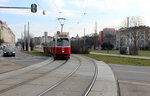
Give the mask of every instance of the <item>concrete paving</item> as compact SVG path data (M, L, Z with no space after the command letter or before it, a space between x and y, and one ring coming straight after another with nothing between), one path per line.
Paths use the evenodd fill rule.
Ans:
M78 63L79 62L75 62L78 60L74 60L74 61L74 63L72 63L73 60L69 60L68 62L59 68L49 73L44 75L42 74L41 74L42 76L41 77L26 83L20 86L18 86L10 90L9 90L6 92L1 93L0 96L10 96L11 93L11 96L36 96L41 92L47 89L51 86L52 86L57 82L61 80L63 78L67 76L65 75L69 75L67 74L75 68L73 67L76 67ZM53 68L51 67L58 67L56 66L63 64L61 63L65 61L64 60L62 61L63 60L58 61L60 60L53 62L53 64L51 64L47 65L47 68L52 69L50 68L55 69ZM35 72L29 72L25 74L32 74L34 73L38 74L40 73L36 70L33 71ZM17 79L23 79L21 76L21 78L17 76L16 77L12 77L12 78ZM6 87L8 86L3 86Z
M100 53L94 52L90 52L90 54L105 55L110 56L114 56L127 57L132 58L145 59L150 59L150 57L138 56L132 56L126 55L114 54L110 54Z
M116 81L113 73L111 69L108 65L103 62L99 61L95 61L97 65L99 70L98 71L98 76L96 82L93 87L91 91L88 96L117 96L118 94L117 81ZM0 80L6 79L6 78L14 76L18 74L26 72L30 70L32 70L38 68L51 61L52 60L46 60L46 61L41 63L30 66L22 69L11 72L10 72L3 74L0 75ZM40 89L44 89L48 87L47 85L42 86L39 84L32 84L28 83L27 85L22 88L26 87L28 87L26 88L30 90L26 90L28 94L28 95L29 96L34 93L34 94L43 90ZM7 88L8 86L8 84L3 83L1 87L0 88L0 89L5 87ZM74 92L74 94L70 93L71 94L73 94L69 96L78 96L79 94L78 92ZM87 72L88 73L83 72L86 70L86 65L84 69L82 74L83 75L90 74ZM22 79L24 78L13 78L10 80L14 79L18 79L18 81L19 83L21 79ZM34 91L36 90L32 90L31 91L32 87L33 87L37 89L35 93ZM15 93L17 94L13 96L21 96L21 94L19 94ZM9 96L10 96L10 93L12 94L11 92L7 94ZM34 73L33 75L39 75ZM16 88L19 89L23 86L18 87L20 88ZM15 91L18 92L18 90ZM57 93L60 94L61 94L62 93ZM26 96L27 96L27 94L25 94ZM29 88L30 86L31 88ZM12 92L14 92L13 90ZM2 96L1 94L0 96ZM58 95L60 96L62 95ZM88 62L87 63L88 65ZM81 76L81 73L80 74ZM45 88L42 88L43 87Z
M105 63L101 61L95 61L98 67L98 75L96 81L96 82L93 87L91 91L88 96L118 96L118 92L117 81L115 78L114 74L110 67Z
M11 62L6 59L0 57L0 74L8 72L19 69L25 67L24 65L18 64Z
M80 67L77 71L78 72L76 72L64 82L55 88L50 92L49 92L43 96L85 96L83 95L82 95L89 85L93 77L93 75L95 71L95 67L92 61L88 59L83 57L83 56L76 55L79 59L80 57L81 62L81 66Z
M40 68L40 67L45 65L53 61L53 59L51 58L49 59L48 59L44 61L37 64L33 65L23 68L13 71L5 73L0 75L0 80L1 80L11 77L24 73L35 69Z

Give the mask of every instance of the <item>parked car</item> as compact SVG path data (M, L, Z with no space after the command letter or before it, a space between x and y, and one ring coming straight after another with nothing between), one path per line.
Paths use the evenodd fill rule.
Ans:
M4 48L3 51L3 56L15 56L15 52L16 53L14 48L10 46L8 46Z

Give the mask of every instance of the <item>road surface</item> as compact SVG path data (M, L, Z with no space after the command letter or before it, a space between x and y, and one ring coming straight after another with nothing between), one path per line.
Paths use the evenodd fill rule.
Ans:
M150 68L149 66L143 67L145 66L136 66L122 65L114 64L110 64L111 67L119 82L120 88L120 95L123 96L150 96Z
M4 59L8 59L8 60L17 64L22 64L23 66L27 66L41 62L47 59L49 57L41 56L37 56L29 54L23 53L18 50L16 50L16 56L14 57L3 57L2 55L3 53L2 52L4 51L0 50L0 57L2 57Z

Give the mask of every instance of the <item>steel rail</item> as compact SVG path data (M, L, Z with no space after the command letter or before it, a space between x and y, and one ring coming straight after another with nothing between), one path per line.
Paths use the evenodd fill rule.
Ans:
M47 65L49 65L49 64L54 62L54 59L53 61L45 62L49 59L48 57L48 59L44 61L37 64L37 65L41 63L45 63L46 62L46 64L41 66L36 67L31 70L28 71L23 71L24 69L27 68L27 67L21 68L23 69L18 69L17 71L23 70L22 71L24 72L18 74L17 75L13 75L9 77L1 79L0 80L1 81L7 79L11 77L17 76L25 73L29 73L30 72L41 68ZM35 63L34 65L28 66L29 69L30 66L31 67L37 66L36 65ZM9 71L11 72L15 72L17 70L13 70L15 71ZM5 73L3 74L7 74L9 73Z
M79 63L75 69L69 74L65 77L63 77L65 78L61 80L56 83L52 86L50 87L46 90L37 95L38 96L42 96L50 91L65 81L70 77L78 70L81 65L81 60L78 58L74 56L76 58L79 60Z
M66 63L68 61L63 62L61 65L55 67L55 68L48 71L44 73L37 77L27 79L27 80L12 86L2 90L0 90L0 94L12 89L13 89L26 83L34 80L44 76L49 73L57 69ZM36 70L36 69L32 70L29 72ZM43 65L45 66L49 64L49 63L45 65ZM38 67L37 69L39 69ZM27 71L26 73L28 73ZM52 60L52 62L53 62L53 61ZM43 67L43 66L42 66L42 67Z
M95 72L92 80L88 87L84 92L82 95L83 96L88 96L88 95L91 90L93 86L96 81L96 80L98 73L98 67L94 60L91 61L94 63L95 68Z

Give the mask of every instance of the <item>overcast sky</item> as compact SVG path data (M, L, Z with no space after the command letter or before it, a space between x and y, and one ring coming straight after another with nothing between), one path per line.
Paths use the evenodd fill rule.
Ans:
M31 13L31 11L26 9L0 9L0 20L5 21L15 34L16 38L20 38L21 34L24 30L24 25L30 22L30 33L36 37L37 36L41 36L45 33L43 32L48 32L48 35L53 36L56 31L60 29L60 25L57 19L58 18L66 18L64 25L64 30L65 32L69 32L71 37L74 36L74 37L78 34L80 35L78 36L83 36L84 27L86 31L86 34L90 34L94 32L95 24L96 21L97 23L97 30L99 31L103 29L104 28L120 28L122 25L122 21L124 21L126 17L139 16L143 19L145 25L149 26L150 24L150 18L149 20L150 14L150 5L149 7L150 1L148 0L0 0L0 6L22 7L30 7L31 3L36 3L38 6L38 12L36 13ZM46 15L42 15L42 10L45 10Z

